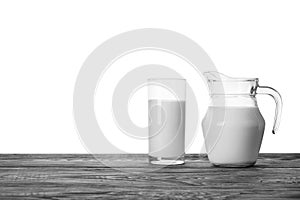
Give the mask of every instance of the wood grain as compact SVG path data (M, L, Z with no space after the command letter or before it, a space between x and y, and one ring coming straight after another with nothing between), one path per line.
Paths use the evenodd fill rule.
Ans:
M97 199L101 198L116 199L181 199L188 198L192 199L205 198L228 199L300 199L300 154L261 154L255 166L250 168L218 168L211 166L205 155L186 155L186 165L172 166L161 168L148 164L147 155L141 154L127 155L110 155L62 154L0 154L0 199Z

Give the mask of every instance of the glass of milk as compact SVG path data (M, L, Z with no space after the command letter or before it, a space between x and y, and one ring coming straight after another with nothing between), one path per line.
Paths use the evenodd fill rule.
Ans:
M159 78L155 79L148 79L148 114L149 118L148 122L149 138L149 161L151 164L172 165L184 164L185 146L185 109L186 87L186 83L185 79L169 78Z

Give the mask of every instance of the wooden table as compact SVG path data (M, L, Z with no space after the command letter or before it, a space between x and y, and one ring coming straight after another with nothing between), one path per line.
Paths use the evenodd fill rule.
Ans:
M71 155L59 154L50 155L40 154L0 154L0 199L93 199L104 198L125 199L130 198L134 199L189 198L206 198L267 199L285 199L289 198L300 199L300 154L261 154L255 166L248 168L218 168L211 166L205 155L187 155L185 165L177 166L171 166L159 169L147 163L147 155L97 155L95 159L92 155L80 154Z

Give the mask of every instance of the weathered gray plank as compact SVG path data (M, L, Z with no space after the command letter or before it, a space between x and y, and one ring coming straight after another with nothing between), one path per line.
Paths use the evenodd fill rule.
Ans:
M153 167L147 163L147 155L96 155L104 162L110 162L115 168L110 168L98 161L91 155L63 155L59 154L55 155L26 155L2 154L0 157L0 198L9 199L24 199L28 198L33 199L77 199L118 198L122 199L127 198L141 199L154 198L193 198L210 197L214 198L261 199L273 199L300 198L300 154L261 154L256 166L255 167L239 169L212 167L205 156L193 155L188 155L186 161L188 162L182 166L175 166L163 168L149 173L127 173L123 170L134 172Z

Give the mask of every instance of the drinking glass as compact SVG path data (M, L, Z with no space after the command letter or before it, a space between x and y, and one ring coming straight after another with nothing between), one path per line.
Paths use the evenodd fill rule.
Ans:
M186 88L186 83L185 79L169 78L161 78L157 79L148 79L148 112L149 118L148 122L149 140L149 162L152 164L171 165L184 164L185 146L185 110Z

